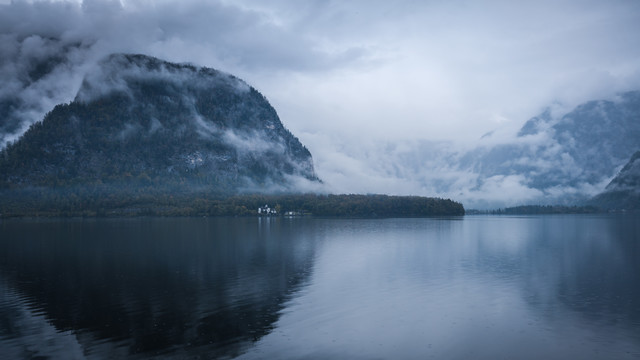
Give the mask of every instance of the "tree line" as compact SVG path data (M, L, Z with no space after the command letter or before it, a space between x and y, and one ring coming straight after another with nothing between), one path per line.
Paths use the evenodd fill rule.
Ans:
M502 208L491 210L468 210L466 213L470 215L475 214L507 215L531 215L554 214L587 214L598 213L602 211L598 208L593 206L574 206L552 205L523 205L512 207Z
M257 216L259 207L267 205L278 210L278 216L290 211L300 215L307 215L333 217L401 217L454 216L465 215L463 204L447 199L412 196L366 195L345 194L341 195L313 194L281 194L275 195L249 194L228 196L212 193L201 193L137 191L103 191L99 189L86 187L79 187L75 189L60 189L36 188L5 190L0 193L0 217L44 216L49 217L73 217L82 216L91 217L114 216Z

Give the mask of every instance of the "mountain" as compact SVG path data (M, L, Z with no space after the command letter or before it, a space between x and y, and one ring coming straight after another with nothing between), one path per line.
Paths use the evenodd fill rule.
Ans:
M388 186L392 191L435 194L459 200L469 209L491 209L527 205L556 205L567 206L580 205L602 191L629 159L629 155L640 149L640 91L632 91L619 94L607 100L592 100L571 108L564 108L556 103L524 123L520 129L511 134L499 130L484 136L475 143L461 145L451 142L416 140L400 142L376 142L374 147L370 145L345 147L347 157L363 160L371 178L385 184L402 184L395 188ZM353 176L360 175L354 171Z
M556 116L548 109L526 122L520 130L515 140L505 144L477 147L461 157L458 170L477 174L476 189L480 190L487 181L492 180L509 178L518 182L522 189L529 190L537 196L536 202L561 203L572 203L589 197L601 190L627 160L628 155L640 147L640 90L620 94L614 100L600 100L587 102L560 116Z
M301 183L320 183L313 167L311 154L282 124L276 112L263 95L240 79L216 70L185 64L175 64L144 55L116 54L101 61L98 67L87 74L74 100L57 106L45 116L44 120L33 125L20 139L6 147L0 154L0 187L8 188L81 186L85 184L136 188L140 186L161 189L201 190L220 193L290 191Z
M624 210L640 210L640 151L637 151L631 158L618 174L607 186L605 191L593 198L590 202L594 205L607 209Z

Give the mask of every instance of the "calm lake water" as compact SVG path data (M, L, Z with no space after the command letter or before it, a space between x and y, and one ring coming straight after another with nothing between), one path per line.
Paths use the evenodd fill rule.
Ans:
M488 216L416 219L212 218L174 218L39 220L0 221L0 353L4 359L200 358L291 359L640 359L640 216L553 215L524 217Z

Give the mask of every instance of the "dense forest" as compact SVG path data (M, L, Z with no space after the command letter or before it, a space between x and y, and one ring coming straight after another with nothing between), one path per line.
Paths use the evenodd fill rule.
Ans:
M298 215L306 215L336 217L410 217L464 215L464 209L462 204L446 199L411 196L359 195L282 194L276 195L240 195L228 196L212 193L171 193L151 190L134 192L128 191L102 191L84 186L72 190L66 189L55 190L40 188L13 190L0 192L0 217L45 216L45 217L96 216L257 216L259 207L266 205L277 210L277 217L291 211Z

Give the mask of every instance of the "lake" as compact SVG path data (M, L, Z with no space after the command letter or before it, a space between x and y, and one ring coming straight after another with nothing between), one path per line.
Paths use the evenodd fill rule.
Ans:
M159 218L36 220L0 220L0 354L7 359L85 359L140 358L199 359L224 358L263 359L640 359L640 217L632 215L552 215L544 216L472 216L449 218L389 219L250 218Z

